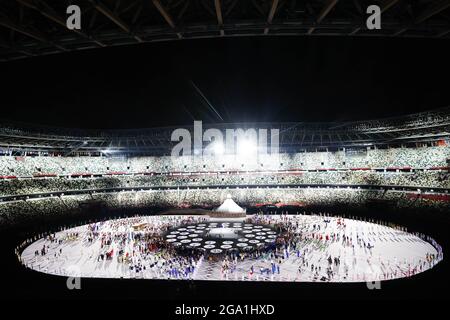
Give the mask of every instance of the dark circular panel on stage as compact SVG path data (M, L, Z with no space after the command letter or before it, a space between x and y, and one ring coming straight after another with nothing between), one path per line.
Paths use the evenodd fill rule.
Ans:
M277 239L278 233L272 228L268 226L253 223L235 222L228 222L222 221L220 222L211 222L180 226L169 230L164 237L166 242L176 247L180 247L194 249L201 249L213 254L217 254L224 253L231 250L251 250L257 248L265 247L275 243Z

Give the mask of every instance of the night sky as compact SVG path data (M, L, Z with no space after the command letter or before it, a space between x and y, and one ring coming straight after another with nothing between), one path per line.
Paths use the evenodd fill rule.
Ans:
M449 75L450 71L450 50L447 41L434 39L395 39L336 37L252 37L178 41L91 50L32 58L0 64L2 119L65 127L88 128L134 128L192 124L193 118L207 122L284 121L346 121L377 118L429 110L450 105ZM206 98L220 116L215 113L204 98Z

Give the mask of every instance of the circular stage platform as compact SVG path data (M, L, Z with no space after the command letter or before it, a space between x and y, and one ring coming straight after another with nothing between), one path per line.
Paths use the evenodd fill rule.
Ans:
M442 249L434 240L423 235L414 235L403 230L368 222L341 218L304 215L248 216L244 222L214 221L204 216L146 216L112 220L68 229L31 243L21 254L21 263L34 270L55 275L104 278L173 279L256 281L344 282L363 282L388 280L413 276L432 268L443 259Z
M217 254L237 250L247 251L267 247L274 244L277 239L277 233L269 226L250 223L232 222L223 221L217 222L201 223L174 228L165 235L166 242L176 247L194 248L203 250L207 253L213 253Z

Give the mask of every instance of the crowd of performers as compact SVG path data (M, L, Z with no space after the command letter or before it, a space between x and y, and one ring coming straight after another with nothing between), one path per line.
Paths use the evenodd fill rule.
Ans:
M146 223L142 223L143 217L137 217L125 219L109 220L105 222L99 222L86 225L87 230L74 232L54 233L42 235L45 240L41 248L33 253L38 257L44 257L49 254L51 246L81 240L86 247L94 243L100 242L98 253L95 258L98 263L114 259L126 266L137 278L143 271L150 270L155 278L191 278L198 263L202 256L199 251L191 250L176 249L165 241L163 236L166 231L175 226L203 222L207 219L199 216L169 216L159 217L145 217ZM20 253L27 246L41 237L37 236L26 240L16 248L16 254L19 260L23 263ZM52 250L53 257L59 257L64 250L60 247L58 253ZM136 230L133 226L137 226Z
M129 277L141 277L145 272L146 278L150 274L152 278L189 279L195 278L196 272L201 264L210 264L220 267L221 279L235 280L239 278L265 280L278 280L284 273L284 268L289 269L290 280L327 281L366 281L366 273L355 273L358 262L356 253L361 250L375 262L378 256L373 255L373 248L377 245L375 239L380 236L376 223L363 230L348 229L347 218L331 218L324 215L317 215L314 221L301 219L301 215L282 215L272 216L257 214L248 218L247 222L269 226L277 232L278 237L274 243L245 250L232 249L222 254L212 254L204 250L184 247L175 247L164 240L164 235L168 230L177 226L206 222L208 218L203 216L157 216L128 218L95 223L82 227L87 229L45 235L45 241L41 248L33 253L37 257L51 254L57 257L63 253L61 244L80 241L87 247L95 243L100 243L96 258L97 264L114 259L127 268ZM420 234L415 235L433 245L437 253L428 253L416 261L396 261L396 265L375 264L379 269L372 271L380 273L377 280L385 280L414 275L432 267L443 258L442 248L431 238ZM37 239L29 239L16 249L16 255L21 259L20 253L24 247ZM347 250L330 253L326 249L335 244ZM402 234L405 230L400 227L393 226L394 234L389 236L396 238L395 232ZM294 263L296 270L292 272L292 263L284 264L288 260ZM60 249L49 251L50 246ZM316 255L319 250L323 255ZM318 261L316 256L323 256Z
M376 263L376 257L372 254L376 239L383 238L388 231L377 229L384 222L369 220L363 223L369 223L368 231L348 229L346 219L338 217L332 227L328 228L331 218L321 214L317 217L317 223L305 223L295 215L284 215L279 216L254 215L251 222L271 225L278 229L281 235L278 239L278 245L273 252L258 255L268 264L270 260L270 267L261 270L261 275L265 270L268 275L280 274L280 266L293 254L298 266L296 279L301 279L303 274L307 274L307 279L315 281L333 281L347 280L366 281L367 273L353 274L353 279L349 277L350 270L356 268L358 263L357 250L363 250L365 255L374 261L373 265L376 270L370 269L371 279L373 279L373 273L377 273L378 281L412 276L433 267L437 263L443 259L442 247L431 237L418 233L412 234L417 237L414 241L425 241L429 243L435 248L437 253L429 253L415 261L394 261L393 265L381 263ZM313 256L317 256L317 251L325 252L332 244L339 244L341 248L346 248L350 249L351 262L346 261L349 255L341 253L333 256L330 254L325 257L327 263L322 263L323 258L314 263ZM400 241L401 237L405 236L406 228L390 224L395 233L390 235L394 241ZM250 275L255 272L252 264Z

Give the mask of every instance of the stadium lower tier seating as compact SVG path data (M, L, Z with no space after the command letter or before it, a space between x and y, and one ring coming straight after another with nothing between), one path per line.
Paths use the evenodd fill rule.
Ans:
M83 204L90 201L98 201L108 208L182 207L191 206L215 206L221 203L227 193L231 193L236 202L244 206L257 206L263 204L294 204L302 206L329 205L336 203L358 205L373 201L390 202L393 206L405 207L410 206L448 210L450 185L449 173L450 149L446 144L426 147L376 149L372 147L355 150L343 149L331 152L304 152L291 154L267 155L243 159L238 156L225 155L218 157L146 157L130 156L126 157L84 156L0 156L0 224L9 225L40 215L48 217L80 212Z
M149 208L155 207L182 208L188 206L197 206L212 207L217 206L225 200L229 193L239 205L258 207L270 205L303 207L320 206L350 205L356 208L377 203L401 208L419 208L446 211L450 210L450 196L446 194L431 194L384 189L374 190L351 188L261 188L230 188L163 190L155 190L120 192L99 192L86 194L58 196L16 201L0 202L0 227L6 227L28 221L38 221L39 217L51 218L66 215L76 215L85 210L85 205L91 203L99 203L107 209L142 209L142 213L146 213Z
M317 172L300 172L295 174L286 172L274 173L262 173L248 172L221 174L173 175L131 175L92 177L60 177L17 179L0 179L0 196L25 195L40 193L61 192L75 190L119 188L140 188L174 186L209 186L270 185L277 184L344 185L402 186L436 188L450 188L450 174L446 171L395 172L349 171L321 171Z

